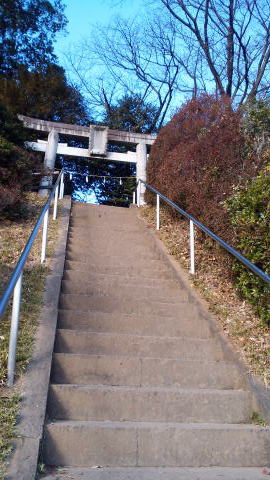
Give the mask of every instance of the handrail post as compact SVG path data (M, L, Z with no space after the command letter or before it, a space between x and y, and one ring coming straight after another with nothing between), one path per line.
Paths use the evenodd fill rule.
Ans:
M160 228L160 197L157 193L156 198L156 229L159 230Z
M23 272L21 272L20 276L19 276L14 289L12 310L11 325L9 345L8 364L8 379L7 384L9 387L13 385L14 381L15 370L16 362L16 351L18 331L19 324L20 304L21 299L22 279Z
M190 245L190 272L191 274L195 274L195 248L194 243L195 245L194 238L194 224L192 220L190 220L190 239L189 237Z
M43 231L42 242L41 259L41 263L43 263L45 261L46 255L47 235L48 231L48 222L49 206L44 216L43 225Z
M58 184L55 191L54 202L53 216L53 220L56 220L57 216L57 212L58 200L59 184Z
M63 199L64 193L64 173L62 173L60 182L60 186L59 199Z
M137 193L137 206L140 207L140 203L141 191L141 183L140 178L138 182Z

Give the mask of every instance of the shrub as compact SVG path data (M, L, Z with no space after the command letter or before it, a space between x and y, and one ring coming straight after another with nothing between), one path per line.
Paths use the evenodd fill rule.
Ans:
M236 248L253 263L266 272L270 273L270 153L267 149L267 131L270 127L270 107L266 101L253 101L241 111L234 112L227 98L219 99L212 96L204 95L199 98L186 103L165 127L160 132L150 154L147 172L148 182L196 217L212 230ZM241 296L254 305L256 311L266 323L270 324L270 291L268 285L238 262L234 262L233 271L237 289ZM148 201L153 199L148 193Z
M24 142L27 138L27 131L26 134L21 124L13 114L0 104L0 212L8 209L20 200L22 191L25 186L32 182L32 172L34 157L33 153L27 152L24 147Z
M233 185L241 183L256 172L256 157L252 154L247 155L244 134L241 129L241 114L232 110L229 100L225 98L219 99L213 96L204 95L186 103L165 127L160 132L150 154L147 171L148 182L200 220L216 233L228 241L232 241L233 234L223 202L233 191Z
M270 274L270 177L267 171L263 171L257 178L251 179L245 187L236 188L234 194L225 202L237 241L237 246L246 257L259 268ZM270 324L270 289L269 285L238 262L233 266L236 273L236 285L238 290L241 295L254 305L257 312L266 323Z

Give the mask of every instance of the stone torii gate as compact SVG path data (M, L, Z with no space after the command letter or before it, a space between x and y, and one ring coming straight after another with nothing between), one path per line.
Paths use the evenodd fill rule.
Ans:
M90 158L101 158L104 160L113 161L128 162L136 164L136 178L146 181L147 145L151 146L154 142L156 137L151 135L109 129L108 127L100 125L81 126L48 121L27 117L19 114L19 118L23 123L25 127L39 131L48 132L48 140L37 140L37 142L27 142L27 146L36 151L45 152L44 165L48 173L54 170L56 157L57 154ZM69 135L73 137L84 137L89 139L89 145L88 149L77 147L71 147L64 143L59 143L59 134ZM123 144L136 145L136 152L118 153L106 151L108 142ZM40 191L41 195L47 195L47 188L51 183L51 177L47 176L42 179ZM145 187L141 183L140 196L140 205L145 204L144 199Z

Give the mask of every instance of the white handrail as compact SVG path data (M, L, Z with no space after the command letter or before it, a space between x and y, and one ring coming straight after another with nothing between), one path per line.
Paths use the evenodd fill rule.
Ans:
M140 187L141 183L147 188L154 193L159 197L166 203L172 207L185 217L190 220L190 271L192 274L195 273L195 257L194 234L194 224L203 231L232 255L236 258L249 269L267 283L270 284L270 276L265 272L260 269L254 264L251 262L238 251L228 244L222 239L207 227L194 217L165 196L156 189L139 178L138 183L137 191L141 192L140 191ZM140 201L137 202L138 206L140 206Z
M8 361L8 386L12 386L14 382L16 359L16 352L20 313L21 293L23 272L24 266L34 241L40 229L42 223L43 221L43 231L41 257L41 263L43 263L46 257L47 235L49 210L53 197L54 199L54 210L53 219L56 220L59 185L60 180L61 182L61 197L58 198L63 198L64 188L64 170L61 170L49 196L49 197L42 210L23 251L19 259L0 302L0 318L4 315L8 302L13 292L13 300L11 322Z

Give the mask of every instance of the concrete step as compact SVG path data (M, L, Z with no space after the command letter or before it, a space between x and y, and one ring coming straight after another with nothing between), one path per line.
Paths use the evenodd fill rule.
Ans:
M96 256L100 257L117 256L120 258L125 257L136 257L138 260L142 257L158 260L162 259L162 255L155 249L150 247L136 248L134 244L126 243L115 243L112 245L106 245L99 241L98 247L95 247L93 243L84 244L79 242L75 247L73 242L69 242L66 252L70 255L76 256L80 257L85 256L91 257Z
M93 208L89 207L84 208L72 208L71 217L75 219L94 218L102 218L107 220L107 217L112 219L112 217L117 219L122 218L136 218L136 214L137 212L132 209L128 208L115 207L109 206L103 206L94 206Z
M145 255L149 256L154 255L159 258L161 258L160 252L154 246L149 243L149 245L139 245L135 242L127 241L129 242L121 241L117 241L113 238L113 242L108 243L108 239L99 239L98 245L96 245L96 239L91 240L87 239L87 241L75 240L70 239L67 246L67 250L69 253L80 254L83 252L88 255L91 256L96 254L100 255L104 254L106 256L111 254L116 255L122 256L123 253L127 253L139 256L140 255Z
M108 229L110 225L111 226L116 226L129 225L134 227L137 223L138 226L139 224L138 220L134 217L129 215L124 215L118 216L120 215L105 214L107 215L87 215L79 217L73 216L70 217L70 225L76 227L82 227L85 225L91 226L92 225L97 225L97 226L105 224Z
M45 428L45 443L43 452L45 463L52 465L85 466L99 465L106 466L159 466L206 467L213 466L248 467L266 464L269 460L269 440L270 428L252 425L159 423L139 422L115 422L63 421L49 424Z
M68 249L66 252L66 260L86 263L86 264L90 265L94 263L98 263L101 265L121 265L119 266L127 265L127 269L131 265L144 265L149 262L149 266L151 269L151 265L155 269L163 269L167 267L161 259L160 256L156 255L153 253L148 254L147 252L139 254L139 256L130 249L124 248L122 254L111 252L111 254L105 254L105 252L97 252L91 255L87 250L82 251L79 253L70 252Z
M76 284L85 285L95 285L98 287L114 286L117 288L124 286L142 288L151 288L165 290L168 292L175 292L183 288L177 280L177 279L166 279L149 278L125 275L105 274L98 274L94 272L82 272L74 270L64 270L63 280L66 281L73 282L76 289Z
M88 237L88 233L95 232L96 236L107 234L108 238L113 238L115 234L118 235L128 233L129 235L138 234L142 234L143 230L142 229L142 224L137 222L137 224L133 222L129 225L124 223L115 224L115 222L111 225L96 222L92 222L81 226L77 226L70 224L69 229L69 233L71 234L75 233L76 235L80 235L85 238Z
M180 336L202 338L208 338L212 336L208 323L199 318L195 309L191 308L183 316L179 315L178 318L168 317L164 317L161 322L156 316L148 315L128 315L116 313L106 313L98 311L84 312L75 312L71 310L59 310L58 321L58 327L61 328L81 330L87 330L99 332L112 332L127 333L141 335L170 336Z
M188 467L168 468L135 467L131 468L119 467L109 468L98 466L94 466L89 468L74 468L70 467L53 470L55 473L51 472L44 476L42 480L73 480L77 479L84 480L266 480L267 476L263 474L263 467L241 467L237 468L229 467L210 467L192 468Z
M144 302L134 299L126 297L121 298L117 297L78 295L80 294L67 294L61 293L59 300L59 309L67 309L75 311L84 311L88 312L92 311L99 311L111 313L145 315L149 315L165 317L172 317L179 318L179 314L185 316L185 312L189 307L186 294L184 292L181 298L179 294L179 302L175 303L151 301L148 300Z
M92 234L86 237L79 235L69 234L67 247L69 251L75 251L73 252L81 251L85 252L87 250L91 254L95 253L100 254L105 253L106 255L111 253L122 255L122 251L125 249L139 256L139 255L147 253L153 253L160 256L160 250L155 246L151 237L147 236L137 235L137 237L132 236L114 235L116 234L110 236L110 241L108 241L108 234L98 235L98 245L97 242L97 235Z
M107 209L102 206L100 206L93 209L88 209L90 210L85 209L85 211L73 209L71 213L71 218L78 220L86 218L95 219L102 219L106 221L114 218L119 221L121 219L132 219L135 221L137 218L136 212L134 210L127 208L118 208L112 207L111 209Z
M110 212L106 211L88 212L72 212L70 219L76 223L80 223L86 221L95 221L110 222L115 221L119 223L120 221L127 222L132 221L136 221L137 217L131 213L131 211L127 209L126 211L118 212L111 210Z
M148 262L142 266L137 264L129 265L131 264L126 265L117 263L117 264L102 265L96 262L89 264L82 262L66 260L65 265L65 270L75 270L81 272L86 272L98 274L111 274L123 276L126 276L128 270L130 276L133 277L135 276L145 278L155 278L158 284L159 279L171 279L175 278L172 271L164 265L159 264L159 268L157 268L152 265L148 265Z
M216 340L176 337L144 336L115 333L102 333L83 331L60 329L57 332L54 351L57 353L62 353L108 355L115 355L113 354L145 357L176 358L196 360L201 359L220 360L226 358L221 346Z
M64 385L51 385L48 401L48 415L51 420L85 420L134 421L204 423L246 423L250 421L252 410L252 400L249 392L237 390L207 390L193 389L185 390L165 388L127 387Z
M124 282L118 285L111 281L103 282L93 280L92 282L85 282L80 279L78 280L62 280L61 292L65 294L76 294L92 296L108 296L124 298L134 298L142 301L143 299L152 301L155 300L161 302L178 303L185 298L188 302L188 295L186 291L181 289L180 286L177 288L166 288L165 286L159 287L158 285L153 287L144 285L144 286L133 285L131 286L123 284Z
M115 217L119 219L120 218L132 217L136 218L136 210L129 208L119 207L100 205L93 205L84 209L72 208L71 217L78 218L87 216L91 218L105 218L109 217L110 218Z
M102 245L106 246L115 244L119 244L123 245L128 243L135 248L150 247L155 245L152 238L147 231L143 230L139 230L135 232L123 231L121 232L113 231L113 235L111 234L108 242L108 234L106 230L99 227L97 230L93 229L87 229L87 234L86 236L83 228L78 232L72 229L69 229L68 239L68 243L71 242L71 244L80 244L84 246L96 245L96 239L98 234L99 241Z
M135 269L139 271L140 268L149 271L167 271L171 274L171 270L165 262L160 259L152 259L145 256L140 256L139 258L132 254L133 253L124 254L120 257L119 255L107 255L109 256L101 255L102 256L97 255L96 258L88 255L82 255L80 256L72 255L67 252L66 257L66 261L80 263L89 269L93 265L97 265L101 267L105 266L118 267L122 268L125 267L127 272L130 269Z
M122 212L127 212L132 210L132 208L126 207L117 207L108 205L104 205L88 204L84 202L80 202L74 201L72 203L72 215L74 211L77 212L85 211L90 212L94 211L93 212L93 213L98 212L101 210L108 211L108 212L115 211L119 212L119 216Z
M63 383L84 385L91 384L143 386L175 386L182 388L241 389L245 387L244 379L239 370L234 363L227 361L205 361L183 360L163 358L141 358L137 356L101 355L71 354L59 353L55 353L53 361L51 382L64 384Z

